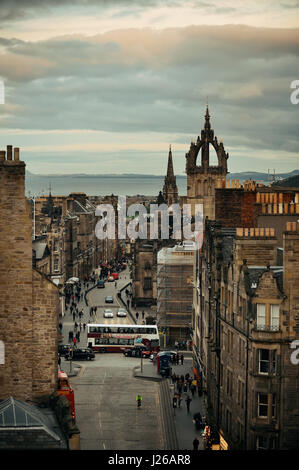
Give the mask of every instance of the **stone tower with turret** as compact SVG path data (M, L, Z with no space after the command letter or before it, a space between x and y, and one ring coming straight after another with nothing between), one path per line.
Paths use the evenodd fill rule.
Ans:
M189 151L186 155L187 192L187 202L192 206L192 214L194 214L194 208L195 204L203 204L203 216L211 219L215 219L215 189L219 181L225 181L228 172L227 165L228 154L224 149L222 141L218 142L217 138L214 134L214 130L211 128L208 104L206 109L204 129L201 130L201 135L197 137L196 143L191 142ZM218 161L218 165L210 165L210 145L216 153ZM197 158L201 150L201 165L197 165Z

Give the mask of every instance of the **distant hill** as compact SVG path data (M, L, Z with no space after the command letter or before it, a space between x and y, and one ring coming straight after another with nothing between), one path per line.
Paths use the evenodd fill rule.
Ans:
M295 176L290 177L277 182L272 183L272 186L286 187L293 188L298 188L299 190L299 175L295 175Z
M140 174L86 174L82 173L68 174L34 174L26 169L26 175L30 177L55 178L116 178L114 177L121 178L164 178L166 175ZM239 179L240 183L246 180L253 180L257 182L264 182L271 183L271 176L267 173L258 172L252 171L246 171L248 172L228 173L227 179ZM286 173L276 173L275 178L279 180L284 180L290 178L294 176L299 175L299 170L293 170L292 172ZM181 179L185 179L187 175L176 175L176 178Z
M262 182L267 184L271 184L271 179L273 179L273 175L266 173L250 171L246 172L232 173L227 174L227 179L239 179L240 181L241 182L247 179L249 180L253 180L257 182ZM275 179L279 181L291 178L295 176L299 175L299 170L293 170L292 172L284 173L275 173Z

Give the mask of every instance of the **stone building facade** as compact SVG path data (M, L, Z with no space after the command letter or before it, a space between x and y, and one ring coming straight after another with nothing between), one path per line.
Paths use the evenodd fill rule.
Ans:
M0 290L1 303L0 308L0 340L4 348L4 363L0 363L0 400L12 395L16 399L33 401L38 397L51 394L57 389L57 357L58 335L59 293L57 286L47 279L45 275L32 267L32 228L31 207L25 196L25 163L19 160L19 149L7 145L7 151L0 151Z
M201 255L197 261L197 278L194 308L194 354L195 364L207 394L209 405L209 417L229 449L296 449L298 445L298 416L299 402L297 388L299 377L299 367L291 363L291 342L299 339L298 291L299 279L297 266L299 261L299 224L288 222L283 234L283 258L281 263L278 254L279 243L273 228L226 228L216 221L207 221L204 242Z

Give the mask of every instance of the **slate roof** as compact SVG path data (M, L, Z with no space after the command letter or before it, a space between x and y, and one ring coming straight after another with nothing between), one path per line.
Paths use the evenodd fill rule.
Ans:
M13 428L17 431L21 429L26 432L26 427L28 430L34 428L39 429L49 436L51 440L57 441L59 447L66 447L65 438L64 438L56 420L53 415L51 410L47 409L41 409L36 406L10 396L10 397L0 401L0 437L2 432L9 428Z

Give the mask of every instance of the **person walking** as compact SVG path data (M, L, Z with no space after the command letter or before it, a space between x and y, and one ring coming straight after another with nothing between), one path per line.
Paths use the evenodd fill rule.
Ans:
M190 405L192 400L188 394L187 397L185 401L186 401L187 411L189 414L190 410Z
M144 319L145 315L144 309L142 312L142 319Z
M182 400L181 393L179 393L178 396L178 407L181 408L181 404Z
M58 359L58 365L60 371L61 369L61 357L59 354Z
M139 314L137 310L136 315L136 320L138 321Z
M183 365L184 361L184 356L185 355L181 354L181 365Z
M197 451L199 447L199 441L196 435L193 441L193 450L196 450Z
M176 357L176 364L179 365L179 355L177 352Z
M140 394L137 394L136 399L137 404L137 408L140 408L141 407L142 397Z

